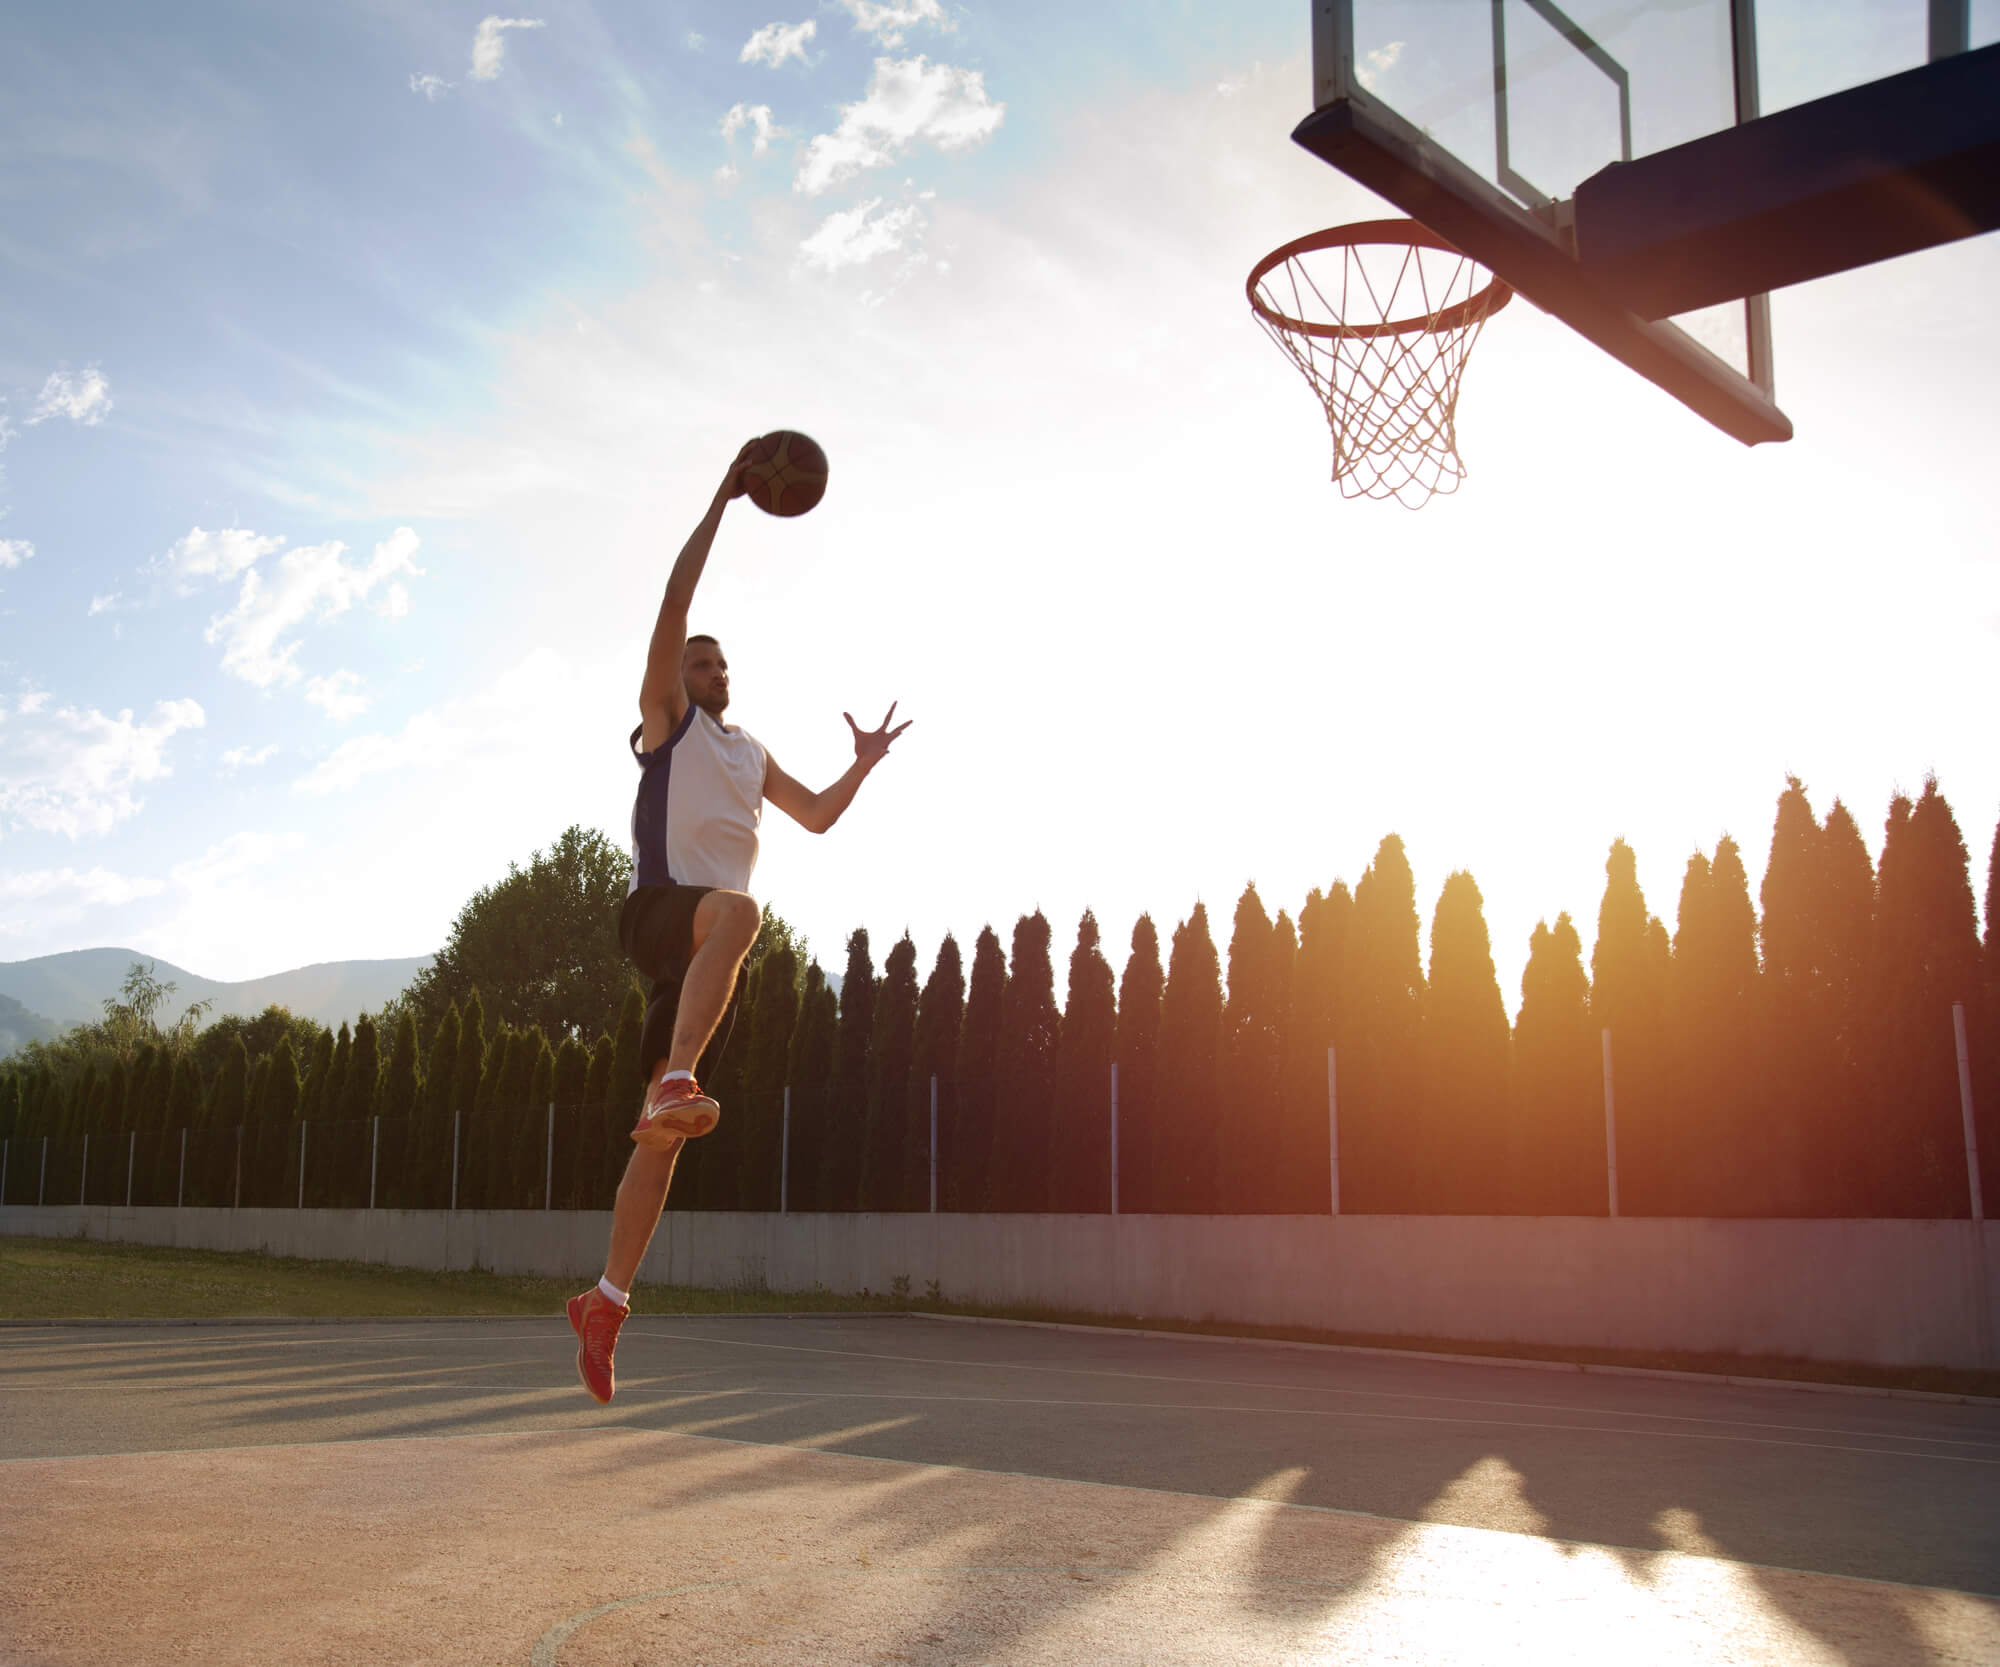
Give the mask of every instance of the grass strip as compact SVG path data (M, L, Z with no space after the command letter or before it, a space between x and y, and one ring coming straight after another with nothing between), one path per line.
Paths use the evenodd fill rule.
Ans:
M345 1318L558 1315L578 1281L467 1270L443 1271L67 1238L0 1237L0 1320L113 1319ZM1028 1306L968 1304L902 1291L851 1294L643 1285L632 1293L635 1314L932 1312L1201 1335L1652 1369L2000 1398L2000 1372L1932 1367L1886 1367L1784 1358L1526 1344L1342 1332L1144 1316L1118 1316Z

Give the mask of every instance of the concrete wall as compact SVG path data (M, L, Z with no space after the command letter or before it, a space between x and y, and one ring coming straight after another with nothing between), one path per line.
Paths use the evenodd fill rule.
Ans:
M652 1243L641 1280L699 1287L887 1292L900 1275L919 1296L934 1280L947 1300L1442 1339L1780 1356L1887 1365L2000 1366L2000 1224L1967 1222L1359 1216L1237 1217L668 1213ZM609 1224L608 1212L129 1209L94 1206L0 1207L0 1234L71 1236L309 1257L588 1278L600 1271Z

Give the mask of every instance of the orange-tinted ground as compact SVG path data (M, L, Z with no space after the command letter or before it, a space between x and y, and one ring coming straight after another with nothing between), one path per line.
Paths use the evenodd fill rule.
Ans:
M2000 1414L1993 1409L1763 1391L883 1318L632 1321L620 1350L621 1395L600 1409L577 1389L561 1320L383 1326L11 1330L0 1334L1 1660L24 1663L285 1662L1137 1662L1556 1661L1993 1662L2000 1651Z

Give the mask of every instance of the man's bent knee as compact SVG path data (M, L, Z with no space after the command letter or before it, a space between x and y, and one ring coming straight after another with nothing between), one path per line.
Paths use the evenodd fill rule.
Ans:
M712 940L745 953L754 943L761 924L761 905L747 893L727 890L712 890L704 896L697 907L694 922L695 948Z

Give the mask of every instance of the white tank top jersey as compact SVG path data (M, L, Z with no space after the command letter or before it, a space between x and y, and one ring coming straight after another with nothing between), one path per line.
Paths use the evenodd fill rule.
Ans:
M767 755L762 745L744 729L726 724L693 705L669 737L651 752L639 751L643 727L634 730L629 743L642 772L633 812L633 891L644 885L671 883L747 891L756 864Z

